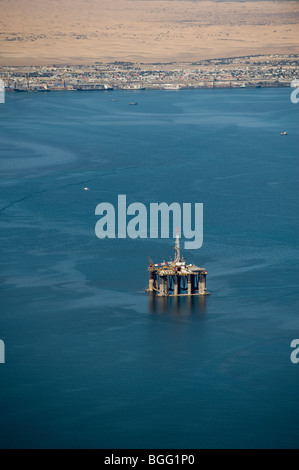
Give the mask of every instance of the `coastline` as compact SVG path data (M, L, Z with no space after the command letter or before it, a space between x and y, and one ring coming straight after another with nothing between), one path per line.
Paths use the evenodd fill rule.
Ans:
M204 89L202 90L213 89L247 89L270 88L283 88L290 87L290 83L280 84L277 85L269 83L268 84L253 86L225 86L227 85L219 86L212 86L184 87L176 89L169 89L161 87L153 87L155 88L146 87L142 89L111 88L110 90L94 89L87 89L83 92L97 92L108 93L112 91L126 91L130 93L134 92L151 91L186 91L197 90ZM6 88L5 87L5 91L9 93L33 93L48 92L65 93L82 92L82 90L72 89L61 89L55 88L47 90L23 90L17 89L17 90Z
M299 65L299 54L293 54L285 55L276 54L267 56L257 55L249 55L238 57L215 58L202 60L195 62L154 62L150 64L124 61L116 61L108 63L96 62L91 65L64 65L50 64L46 66L0 66L0 78L4 82L7 92L14 92L85 91L140 90L170 90L220 88L244 88L289 87L292 81L297 78Z

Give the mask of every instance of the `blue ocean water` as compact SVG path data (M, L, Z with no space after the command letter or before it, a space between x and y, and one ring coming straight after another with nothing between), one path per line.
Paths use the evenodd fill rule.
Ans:
M299 365L290 361L292 339L299 337L298 304L298 178L299 106L291 103L289 88L276 89L247 89L164 91L7 94L5 104L0 106L0 148L1 300L0 337L5 342L6 364L0 364L0 448L278 448L299 447ZM202 249L183 251L187 260L208 269L207 286L212 295L202 298L152 299L146 294L148 255L157 263L173 254L173 239L98 239L95 235L95 206L101 202L117 204L117 194L126 194L128 202L142 202L147 206L152 202L202 202L204 206L204 240ZM138 106L128 106L129 101L138 101Z

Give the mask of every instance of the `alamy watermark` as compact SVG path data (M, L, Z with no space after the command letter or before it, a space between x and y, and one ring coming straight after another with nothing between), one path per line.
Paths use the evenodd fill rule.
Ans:
M291 348L295 348L292 352L290 356L291 362L295 364L299 363L299 339L293 339L291 342L290 346Z
M201 247L203 243L203 203L184 203L181 205L175 201L169 205L165 202L149 204L149 211L143 203L137 202L131 203L127 208L126 195L118 195L118 206L116 210L112 203L104 202L98 204L95 210L95 214L101 217L96 224L95 229L96 236L101 239L108 238L157 238L168 238L175 238L178 227L178 233L188 240L184 244L184 249L197 249ZM172 231L169 229L172 224ZM131 219L127 220L128 215Z
M0 340L0 363L5 363L5 345L3 340Z
M299 101L299 79L293 79L290 85L293 89L294 88L296 89L292 91L291 94L290 98L292 103L297 104Z
M6 103L5 102L5 85L3 81L1 79L0 82L0 104Z

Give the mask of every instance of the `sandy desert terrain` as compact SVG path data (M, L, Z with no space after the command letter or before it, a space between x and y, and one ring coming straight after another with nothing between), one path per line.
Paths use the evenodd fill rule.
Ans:
M199 60L205 58L242 56L252 54L291 54L299 52L298 42L299 32L299 3L286 1L225 2L176 0L170 1L140 0L0 0L1 13L0 20L0 65L32 65L57 63L76 64L85 64L97 61L109 62L115 60L141 62L161 62Z

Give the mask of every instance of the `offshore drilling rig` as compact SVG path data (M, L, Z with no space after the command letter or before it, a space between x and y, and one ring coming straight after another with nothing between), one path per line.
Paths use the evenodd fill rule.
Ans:
M203 295L209 295L206 289L206 276L208 273L205 269L191 264L187 265L185 260L181 258L180 249L179 231L177 227L177 232L175 246L175 256L173 261L154 264L149 257L149 265L148 269L149 273L149 287L145 290L151 293L155 293L159 296L180 296Z

